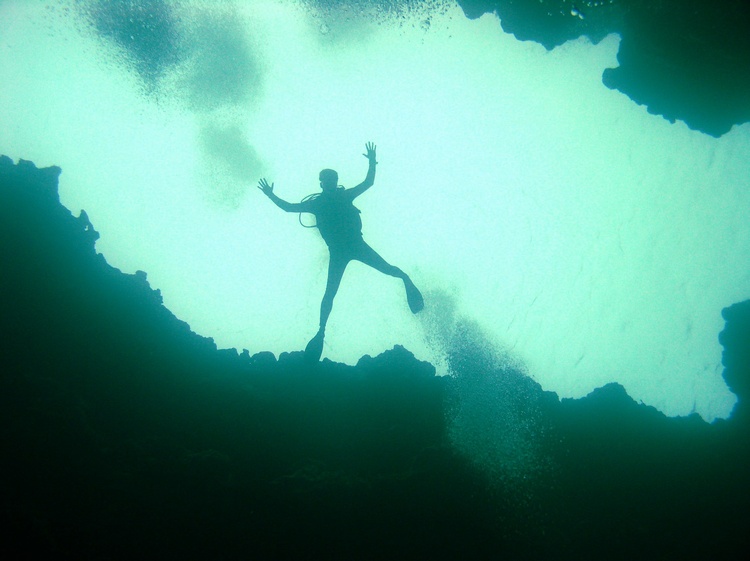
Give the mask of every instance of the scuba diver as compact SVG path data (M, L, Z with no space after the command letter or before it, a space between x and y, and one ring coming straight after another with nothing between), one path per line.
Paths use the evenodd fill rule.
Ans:
M312 194L299 203L290 203L280 198L273 193L274 183L269 184L265 178L261 178L257 187L280 208L287 212L310 213L315 215L317 227L329 250L329 261L327 283L321 304L319 330L306 346L305 359L311 362L318 362L322 353L325 328L332 309L333 301L348 263L352 260L357 260L387 275L402 279L405 286L407 301L411 311L416 314L424 307L423 296L405 272L387 262L363 240L360 212L353 204L354 199L363 193L374 184L376 165L376 146L371 142L367 142L365 156L370 163L365 180L354 188L347 189L338 185L338 173L331 169L323 169L319 175L321 193Z

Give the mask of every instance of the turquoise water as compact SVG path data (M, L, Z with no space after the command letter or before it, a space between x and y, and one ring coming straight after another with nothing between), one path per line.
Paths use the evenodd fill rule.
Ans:
M531 377L562 396L579 397L610 381L623 383L630 395L671 415L701 414L706 420L729 416L735 400L721 379L721 309L746 297L750 281L741 255L749 253L750 233L742 209L748 204L748 128L740 124L719 138L664 119L602 83L604 73L617 66L627 35L596 33L597 45L582 37L550 50L506 33L507 24L490 13L471 21L457 4L407 4L374 8L289 2L179 3L3 3L2 144L9 155L62 166L61 199L71 210L85 209L102 234L97 249L126 273L144 269L173 312L222 347L279 352L302 348L315 332L327 269L327 250L315 231L298 228L295 216L281 214L254 187L262 176L275 183L277 194L295 203L318 189L317 173L327 166L339 171L340 183L351 188L365 177L364 142L375 141L380 162L375 187L359 199L365 239L386 259L405 269L421 289L454 294L459 314L481 324L494 348L524 363ZM384 279L356 262L347 270L327 332L324 356L350 364L401 343L445 374L446 349L436 344L435 326L411 315L398 280Z
M11 524L47 553L109 555L112 541L168 554L222 550L231 558L253 551L276 557L303 556L307 550L340 556L413 557L470 549L477 557L492 550L523 557L616 557L714 554L688 537L707 533L737 551L745 498L742 390L745 307L722 310L747 298L749 142L741 90L747 78L732 5L719 14L693 6L703 25L682 14L661 34L670 10L606 3L498 3L498 17L467 3L194 2L7 2L0 3L0 153L62 168L58 197L25 200L21 183L39 181L4 162L4 260L7 264L5 330L10 368L4 379L7 438L16 452L9 480L22 483L4 504ZM275 193L294 203L316 190L319 169L334 167L342 184L352 188L365 177L364 145L372 139L379 148L375 185L357 201L367 243L410 274L425 296L425 310L411 314L399 283L355 262L346 271L327 330L321 368L311 372L296 353L316 331L329 254L317 232L276 208L254 187L262 176L275 183ZM684 41L700 36L715 47L698 57ZM737 64L732 86L720 81ZM55 194L54 176L39 180ZM702 75L702 88L685 85Z

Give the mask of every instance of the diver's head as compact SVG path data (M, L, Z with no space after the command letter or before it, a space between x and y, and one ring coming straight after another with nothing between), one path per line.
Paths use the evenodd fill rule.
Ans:
M321 189L325 191L335 190L338 186L338 176L337 172L331 169L325 169L320 172L319 177Z

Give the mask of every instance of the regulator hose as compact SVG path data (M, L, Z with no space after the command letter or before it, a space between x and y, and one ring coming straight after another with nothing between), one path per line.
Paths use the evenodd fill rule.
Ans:
M302 215L306 212L300 212L298 218L301 225L306 228L313 228L317 227L317 223L309 226L303 223L302 220ZM321 194L319 193L314 193L309 195L302 199L301 203L317 198Z

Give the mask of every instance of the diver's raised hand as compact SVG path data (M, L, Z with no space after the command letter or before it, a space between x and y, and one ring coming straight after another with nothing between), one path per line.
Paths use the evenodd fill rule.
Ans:
M273 189L274 185L273 183L269 184L265 178L261 178L259 182L258 187L265 195L270 197L273 193Z
M362 154L372 163L375 164L377 163L376 158L376 145L371 142L366 142L366 153Z

